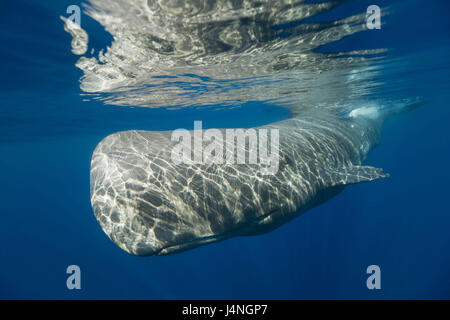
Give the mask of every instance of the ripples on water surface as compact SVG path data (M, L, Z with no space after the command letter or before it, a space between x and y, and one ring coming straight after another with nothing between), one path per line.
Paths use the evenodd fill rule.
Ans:
M57 16L69 17L64 10L73 3L48 2L37 5L30 1L22 1L22 7L3 17L3 56L15 58L4 66L9 77L3 89L22 87L21 92L14 97L6 91L0 93L6 107L0 115L5 120L0 130L2 140L22 139L20 131L26 137L38 130L41 135L88 131L92 132L102 128L131 129L152 129L153 115L148 115L143 109L228 109L239 106L251 106L249 113L267 109L261 104L299 109L311 107L337 109L343 114L360 105L372 104L387 107L396 102L423 99L445 94L449 81L441 77L450 68L445 57L448 51L447 39L434 32L430 23L426 29L410 14L417 4L405 1L379 1L383 16L381 30L366 30L366 9L372 3L365 1L115 1L91 0L78 3L82 8L81 30L68 23L65 30L77 35L73 52L85 54L78 56L70 54L70 36L63 31L63 23ZM43 99L38 90L49 92L40 108L30 108L37 99ZM5 31L9 27L19 30L20 38ZM115 106L140 107L141 111L131 108L109 108L102 103ZM286 116L274 110L273 120ZM30 19L26 12L39 14L36 19ZM226 125L248 126L245 121ZM430 47L424 40L438 39ZM163 129L170 129L180 125L174 122ZM272 121L269 116L263 123ZM258 114L264 118L265 111Z
M239 105L246 101L259 101L294 107L320 106L330 108L357 100L368 94L377 83L376 78L381 69L380 61L386 52L384 48L327 53L319 53L317 49L366 29L366 12L345 16L337 20L324 22L310 22L304 20L333 9L345 1L337 1L314 3L303 1L111 1L91 0L86 7L87 14L101 24L113 37L112 45L93 57L81 57L75 65L84 72L81 82L81 89L88 93L101 93L93 98L115 105L151 107L180 107L219 104L224 105ZM84 41L87 37L79 37L78 46L88 47Z

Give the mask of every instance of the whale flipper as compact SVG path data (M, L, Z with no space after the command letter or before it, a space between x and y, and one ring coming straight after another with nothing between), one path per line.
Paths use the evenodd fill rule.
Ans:
M344 186L346 185L359 183L372 181L377 179L389 177L389 174L384 173L381 168L377 168L370 166L349 166L351 167L342 168L338 170L332 169L322 169L331 177L326 187Z

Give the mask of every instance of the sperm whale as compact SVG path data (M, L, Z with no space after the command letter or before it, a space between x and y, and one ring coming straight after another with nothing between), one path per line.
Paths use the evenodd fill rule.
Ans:
M387 177L383 170L363 164L367 155L379 141L382 123L387 116L405 107L377 101L372 103L376 88L381 85L377 78L384 64L378 63L386 49L358 50L355 46L344 52L324 52L318 49L366 29L366 12L347 16L343 15L336 21L314 22L305 19L334 9L346 0L312 2L301 0L288 2L265 0L158 1L118 0L88 0L85 13L101 24L114 40L94 57L95 47L89 47L89 37L82 27L62 17L66 31L73 35L72 52L82 55L75 64L83 73L79 86L88 97L118 106L180 108L190 106L239 105L247 101L258 101L288 108L292 113L289 119L254 128L258 130L278 130L279 143L271 151L277 155L276 171L269 175L262 173L262 163L240 163L236 161L222 163L173 161L172 153L179 143L172 139L172 131L159 132L134 130L114 133L102 140L92 154L90 177L91 205L102 230L121 248L134 255L165 255L238 236L256 235L271 231L339 193L345 186ZM236 154L250 154L250 147L237 145ZM195 144L198 132L189 132L190 145ZM202 150L208 149L209 141L200 139ZM225 136L228 129L223 128L216 131Z
M347 185L387 177L381 169L362 165L367 153L378 142L381 122L369 112L357 112L347 118L318 110L309 110L295 114L289 119L267 125L260 128L279 129L279 169L274 175L262 175L259 171L259 164L172 163L170 154L175 142L171 140L171 132L129 131L115 133L102 140L93 153L91 165L91 201L95 215L106 234L121 248L134 255L162 255L178 252L232 237L265 233L283 224L337 194Z

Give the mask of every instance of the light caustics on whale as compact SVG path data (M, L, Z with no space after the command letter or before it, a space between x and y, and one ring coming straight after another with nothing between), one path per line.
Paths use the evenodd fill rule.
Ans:
M261 175L257 164L176 164L171 161L171 151L175 143L171 139L171 132L129 131L114 133L99 143L91 159L91 201L95 215L106 234L122 249L136 255L168 254L236 236L260 234L271 230L335 195L347 185L387 177L380 169L363 165L367 153L377 142L384 117L402 107L386 108L386 104L370 103L365 100L376 88L382 50L320 53L315 49L365 29L365 13L347 17L336 21L317 23L303 20L331 9L345 1L310 3L303 1L211 1L178 1L172 0L122 1L91 0L86 9L87 14L99 22L113 37L112 45L95 57L81 57L76 65L84 72L80 88L106 103L125 106L166 107L206 106L210 105L233 106L249 100L280 105L291 109L291 118L261 127L279 129L279 169L275 175ZM79 31L70 33L75 36L85 34ZM79 45L87 36L74 42ZM71 24L65 27L70 32Z

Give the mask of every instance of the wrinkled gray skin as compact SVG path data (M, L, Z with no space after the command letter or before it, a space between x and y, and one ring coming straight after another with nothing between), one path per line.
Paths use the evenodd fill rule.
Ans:
M185 164L175 165L171 160L171 151L176 142L171 142L171 132L129 131L114 133L99 143L93 155L91 165L91 200L95 215L104 231L119 247L134 255L163 255L177 252L236 236L261 234L272 230L335 195L347 185L387 177L380 169L361 165L367 153L377 143L380 125L379 121L364 118L344 119L335 115L313 111L296 114L292 118L262 127L279 129L280 139L279 171L273 175L261 175L260 165L234 164Z

